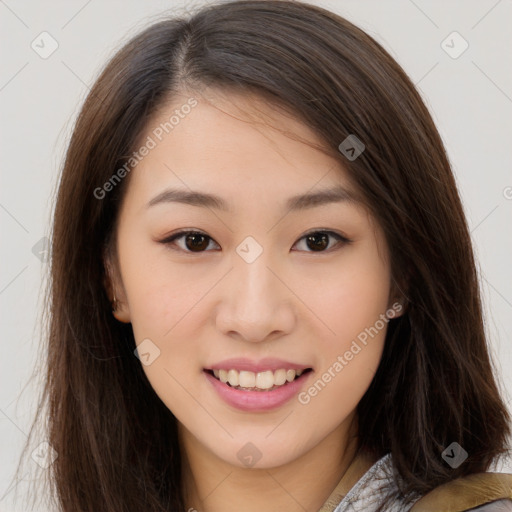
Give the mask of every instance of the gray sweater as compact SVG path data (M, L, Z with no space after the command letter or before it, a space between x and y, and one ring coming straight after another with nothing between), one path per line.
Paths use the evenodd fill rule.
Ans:
M333 512L375 512L382 503L385 496L398 490L398 486L393 475L393 464L391 454L387 454L376 462L358 481L338 504ZM471 509L466 509L474 512L512 512L512 499L503 499ZM421 496L411 497L407 505L400 499L396 499L387 507L386 512L407 512Z

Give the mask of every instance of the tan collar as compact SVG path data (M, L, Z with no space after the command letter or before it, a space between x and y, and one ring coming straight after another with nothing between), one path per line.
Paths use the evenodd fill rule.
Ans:
M512 499L512 475L504 473L494 473L489 472L473 474L459 478L438 487L423 497L412 507L411 512L460 512L468 510L478 506L501 499Z
M377 459L358 453L353 460L337 485L319 510L318 512L333 512L340 502L350 490L371 467L377 460Z

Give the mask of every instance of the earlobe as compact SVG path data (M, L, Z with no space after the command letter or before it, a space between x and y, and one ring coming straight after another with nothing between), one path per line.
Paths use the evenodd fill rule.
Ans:
M131 319L128 306L125 300L121 300L116 293L116 289L120 288L117 284L114 271L109 257L107 256L103 258L105 271L104 286L111 303L112 315L119 321L125 323L130 323Z
M392 279L388 307L386 314L389 318L397 318L403 316L407 312L409 300L407 295L408 287L407 282L403 277L400 284L396 279Z
M390 319L401 317L405 312L406 308L404 304L406 302L403 300L394 300L389 306L387 311L386 312L386 316Z
M408 301L406 297L402 296L396 296L389 300L388 307L386 314L387 318L391 319L401 317L406 313Z
M115 318L119 321L125 323L131 323L131 318L129 313L128 306L124 304L125 303L121 304L116 298L112 303L112 313Z

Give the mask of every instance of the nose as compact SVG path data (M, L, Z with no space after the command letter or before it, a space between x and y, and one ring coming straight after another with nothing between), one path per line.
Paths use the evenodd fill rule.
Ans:
M233 260L234 267L224 281L221 288L221 300L217 309L216 326L224 335L251 342L260 342L282 336L292 331L296 321L296 304L294 300L295 296L288 286L283 272L276 269L267 256L268 251L264 251L255 260L250 263L235 254Z

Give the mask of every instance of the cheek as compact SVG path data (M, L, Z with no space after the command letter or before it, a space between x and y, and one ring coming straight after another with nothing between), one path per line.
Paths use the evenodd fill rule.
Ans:
M385 329L383 330L365 345L357 341L349 343L347 350L340 350L333 353L308 386L298 397L299 402L308 410L309 418L323 417L330 426L334 427L342 421L354 410L373 380L377 368L379 364L384 344Z
M326 334L318 338L318 351L320 362L315 378L299 398L300 403L310 408L311 417L323 416L333 427L354 409L368 388L378 368L384 347L388 321L385 315L388 303L388 275L384 266L376 272L359 273L355 271L340 277L341 282L338 287L335 282L330 287L328 300L318 302L318 307L322 303L321 318L329 327L331 332L324 330Z
M159 339L165 338L168 333L201 297L201 287L206 284L202 278L197 279L194 275L193 270L184 271L172 264L165 254L165 248L157 246L154 241L141 237L137 240L135 236L136 229L120 234L119 257L125 292L129 307L131 321L137 342L147 337Z
M328 317L335 335L323 337L322 369L319 373L330 372L323 380L336 382L333 387L340 387L351 396L360 398L372 379L378 367L383 349L388 322L384 315L386 310L386 301L379 297L374 297L361 293L355 293L340 300L337 307L332 309L332 316Z
M192 265L185 270L171 264L163 251L153 246L154 242L143 243L133 240L127 236L120 246L120 263L126 295L128 300L131 323L137 347L149 347L149 352L156 355L149 364L143 364L142 368L155 391L171 410L186 406L189 397L179 384L189 381L193 373L197 371L197 360L193 357L200 353L200 331L208 321L202 308L197 307L207 290L213 286L218 277L194 270Z
M388 308L390 275L387 262L380 257L375 244L364 249L347 254L340 266L321 279L324 285L308 295L308 303L329 329L321 329L325 334L317 338L319 354L321 362L315 380L304 396L304 403L310 400L327 413L330 407L335 407L341 417L355 407L370 384L379 365L383 350L388 322L384 314ZM316 401L316 395L323 395Z
M388 308L390 281L389 267L372 246L366 250L355 250L345 255L340 264L332 265L323 269L315 276L310 275L304 284L303 294L307 299L307 304L329 330L322 329L325 333L324 340L328 341L329 345L336 345L337 349L342 349L361 332L375 324Z

